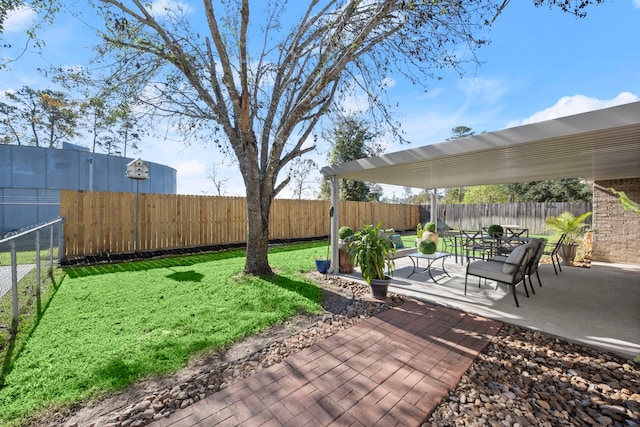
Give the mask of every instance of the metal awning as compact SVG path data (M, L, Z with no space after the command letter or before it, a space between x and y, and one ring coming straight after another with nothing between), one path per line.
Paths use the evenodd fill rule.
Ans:
M471 185L514 183L566 178L583 178L589 180L601 180L640 177L640 102L623 105L482 134L325 167L320 170L326 178L335 177L425 189L436 188L447 188Z

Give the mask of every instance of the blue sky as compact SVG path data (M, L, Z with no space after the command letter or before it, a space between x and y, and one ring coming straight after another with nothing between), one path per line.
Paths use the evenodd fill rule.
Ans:
M386 152L440 142L451 136L451 128L464 124L479 133L640 100L640 0L615 0L589 9L587 18L580 19L545 7L535 8L532 0L512 0L494 24L490 33L491 44L478 50L478 56L483 63L477 70L471 68L463 78L454 73L447 73L444 80L431 82L427 94L400 79L394 79L388 94L389 99L399 103L398 113L411 145L400 145L383 140ZM206 178L207 168L213 163L217 164L219 178L227 179L222 189L225 195L244 196L244 188L239 172L212 147L153 141L141 143L141 151L133 156L171 166L178 170L178 194L215 194L214 184ZM74 19L63 15L58 18L54 26L41 33L47 44L42 55L27 54L7 70L0 70L0 93L27 85L41 89L49 85L35 69L49 65L80 64L92 55L88 48L92 36ZM14 43L19 41L21 19L29 19L29 13L23 13L7 25L7 31L3 38ZM326 165L327 144L320 142L317 151L310 156L321 167ZM401 187L384 186L386 197L400 196L404 193ZM353 109L358 108L357 99L348 101ZM290 196L290 190L285 190L280 197ZM315 190L305 196L313 199ZM317 172L316 189L321 180ZM11 53L3 52L0 56L5 57Z

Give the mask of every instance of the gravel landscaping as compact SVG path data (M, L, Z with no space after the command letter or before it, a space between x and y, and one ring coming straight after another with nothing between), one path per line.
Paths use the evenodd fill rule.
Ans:
M445 401L440 404L424 426L599 426L640 426L640 370L638 364L585 346L572 344L515 326L505 325L485 350L477 358Z
M640 425L640 368L637 363L581 345L573 344L518 327L505 325L423 426L556 426L607 425L631 427ZM52 426L143 426L188 406L242 379L281 361L286 357L365 319L404 302L406 297L393 295L382 303L364 297L369 293L366 286L335 277L325 277L315 273L314 278L325 288L324 315L312 317L300 317L242 342L228 349L201 357L184 370L174 376L149 380L114 396L48 414L38 420L31 420L29 425Z

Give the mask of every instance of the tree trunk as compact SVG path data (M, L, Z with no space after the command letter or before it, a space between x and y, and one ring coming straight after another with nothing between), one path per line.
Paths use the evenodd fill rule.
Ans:
M248 226L246 248L246 259L244 273L260 276L269 276L273 274L268 262L269 224L269 219L271 203L271 198L260 194L260 185L257 181L254 185L248 187L247 194L247 210Z

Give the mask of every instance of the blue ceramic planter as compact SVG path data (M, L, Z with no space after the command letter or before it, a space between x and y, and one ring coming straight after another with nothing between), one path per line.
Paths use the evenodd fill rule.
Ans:
M317 271L323 274L326 274L330 265L330 260L315 260Z

